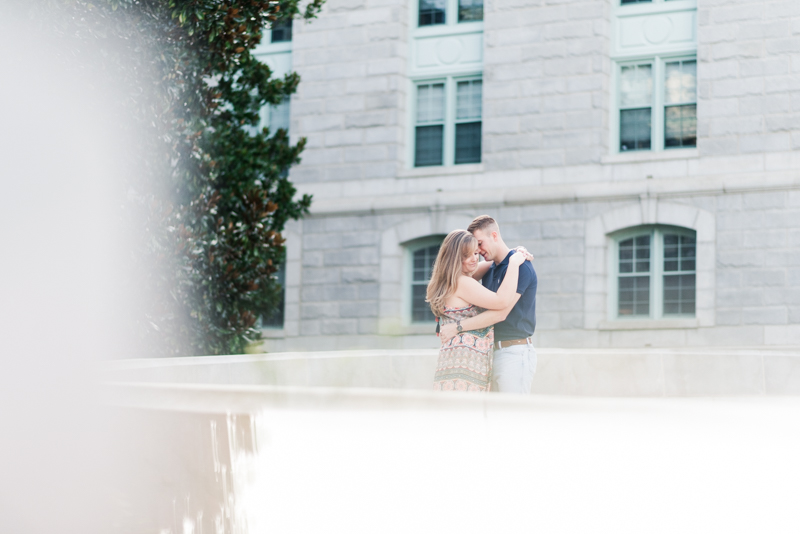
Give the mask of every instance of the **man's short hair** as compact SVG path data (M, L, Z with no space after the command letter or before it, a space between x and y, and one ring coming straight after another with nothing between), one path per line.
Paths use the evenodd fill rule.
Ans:
M468 228L468 232L473 233L477 230L486 231L486 230L499 232L499 227L497 223L493 218L488 215L482 215L475 218L470 224Z

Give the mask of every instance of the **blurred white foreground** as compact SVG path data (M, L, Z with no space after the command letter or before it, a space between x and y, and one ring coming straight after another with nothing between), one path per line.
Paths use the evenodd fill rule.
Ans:
M247 356L118 362L110 375L116 384L108 389L114 404L131 407L132 434L127 441L145 499L130 492L125 497L133 507L146 506L152 522L140 524L142 532L343 533L497 532L502 533L708 533L798 532L800 525L796 504L800 495L800 397L755 395L735 397L592 397L441 394L413 389L414 368L419 379L433 360L431 351L395 351L382 357L342 353ZM369 388L370 381L383 382L380 388Z

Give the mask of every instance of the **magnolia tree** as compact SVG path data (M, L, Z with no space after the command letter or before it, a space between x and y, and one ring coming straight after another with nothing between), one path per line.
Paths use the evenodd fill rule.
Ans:
M140 284L146 298L134 314L138 340L150 355L193 355L238 353L259 336L258 317L280 303L280 289L274 274L285 257L283 230L287 221L304 216L312 202L308 194L298 198L287 176L288 167L299 162L305 138L292 145L285 130L273 132L260 126L260 111L264 105L276 105L295 91L300 79L294 72L278 79L251 55L265 28L297 18L310 19L317 15L324 0L313 0L301 9L297 0L202 1L198 0L54 0L32 6L32 15L45 22L47 32L60 38L59 53L72 68L97 70L123 95L114 111L131 142L131 174L126 178L120 213L137 237L128 254L136 275L128 283Z

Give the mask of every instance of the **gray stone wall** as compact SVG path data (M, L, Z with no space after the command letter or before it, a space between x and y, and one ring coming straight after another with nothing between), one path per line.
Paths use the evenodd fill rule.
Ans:
M704 156L726 156L738 166L752 170L790 168L793 160L770 154L800 149L800 2L792 0L775 1L751 0L704 0L698 4L698 120L698 147Z
M609 154L610 0L547 2L540 0L492 0L485 5L483 164L405 170L408 94L409 6L405 0L346 0L328 4L317 21L297 26L292 62L304 80L292 101L292 134L309 138L302 164L290 172L301 191L315 194L311 217L293 226L286 330L267 342L267 350L436 347L429 326L405 325L403 303L409 291L403 273L403 243L463 226L475 215L488 212L498 218L508 245L523 244L533 252L540 281L536 342L541 346L627 347L658 346L800 344L800 2L793 0L700 0L698 4L698 148L689 150ZM650 212L676 208L702 210L704 221L687 220L683 226L701 225L708 252L702 259L708 282L700 291L707 304L694 327L603 327L609 277L586 266L609 261L602 243L590 245L589 222L616 212L638 213L642 224L655 220Z
M339 217L335 218L314 218L303 222L304 232L302 246L302 277L304 281L301 293L301 318L303 322L305 335L342 335L377 334L379 261L379 217Z
M406 99L405 76L408 34L408 4L402 0L339 0L326 3L318 18L309 23L296 22L292 46L293 66L303 79L292 101L292 118L291 131L294 138L305 136L309 140L300 165L291 170L291 179L298 184L395 177L403 154Z
M494 0L485 4L485 43L483 149L486 170L565 166L597 162L608 151L609 57L609 0L587 0L575 2L544 2L533 0Z
M717 324L738 326L744 328L750 325L800 325L800 191L779 191L754 194L738 194L722 196L718 202L719 249L717 265ZM788 329L772 329L767 331L766 336L779 337ZM800 345L800 330L793 342Z
M567 202L516 206L478 206L452 215L464 220L481 213L490 213L499 220L504 238L510 246L524 245L536 256L534 264L539 278L536 342L542 346L577 347L696 346L715 345L800 344L800 190L689 196L669 199L670 204L696 207L713 215L717 229L712 250L715 273L715 314L710 323L688 328L585 329L586 261L608 261L607 256L587 259L585 243L586 222L591 218L633 206L638 209L638 201ZM403 325L402 293L409 292L401 263L386 264L386 253L399 262L407 261L391 252L403 235L419 237L438 232L427 210L414 213L328 217L313 217L302 222L301 269L302 282L298 301L300 329L288 336L294 349L374 347L392 348L437 346L430 326ZM387 241L388 232L397 227L418 228L411 232L397 231L401 237ZM445 213L442 225L457 224ZM388 319L392 326L387 331L380 323Z

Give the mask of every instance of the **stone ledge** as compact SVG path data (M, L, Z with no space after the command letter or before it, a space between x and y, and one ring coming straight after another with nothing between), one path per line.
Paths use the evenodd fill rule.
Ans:
M800 177L793 171L729 175L700 176L689 178L628 181L607 183L589 182L579 184L549 185L534 184L525 187L485 188L408 193L399 189L382 195L355 197L322 198L314 202L309 218L336 216L418 211L434 205L447 209L456 209L495 206L511 206L618 200L640 201L643 195L651 199L693 197L700 195L721 195L735 193L751 193L800 189ZM484 173L481 177L481 183L491 184L495 173Z
M672 329L699 328L699 321L697 318L689 318L685 319L660 319L656 320L634 319L629 320L625 319L621 319L614 321L601 321L597 327L600 330L639 330Z
M434 372L437 358L437 349L413 350L365 350L157 359L115 361L106 365L105 376L110 381L132 387L138 391L171 391L176 388L188 392L194 397L198 391L217 391L221 397L232 398L241 392L251 395L281 396L288 391L312 391L314 396L341 396L414 397L414 403L427 401ZM538 349L538 371L534 378L533 391L535 395L614 397L772 396L800 395L800 346L779 347L711 348L694 347L665 349Z

